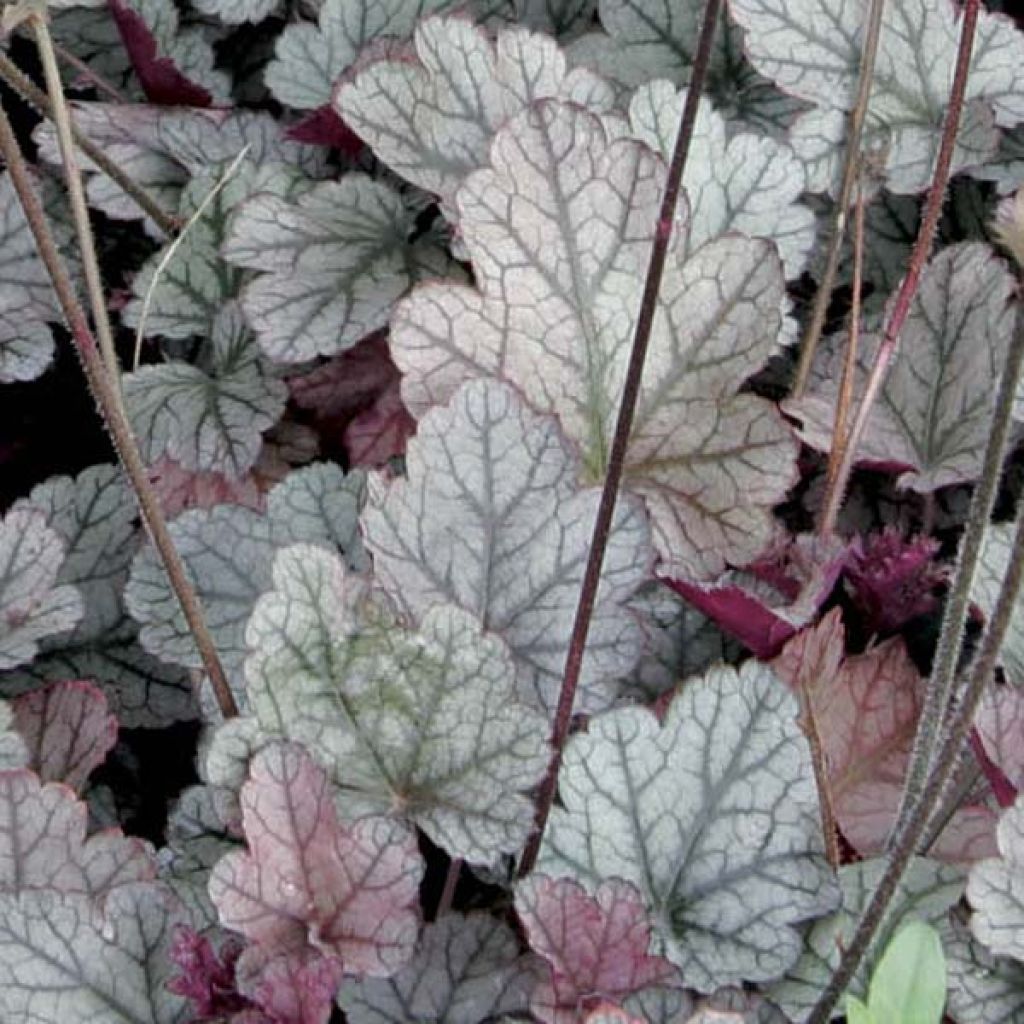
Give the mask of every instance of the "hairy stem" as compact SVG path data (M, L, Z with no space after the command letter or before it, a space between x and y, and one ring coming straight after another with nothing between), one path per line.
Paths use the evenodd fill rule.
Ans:
M82 134L72 121L71 132L76 146L98 169L113 181L168 235L173 235L179 226L177 219L165 212L140 184L127 175L103 150ZM40 89L0 50L0 77L15 91L51 121L55 120L54 110L46 93Z
M4 109L0 104L0 153L6 162L11 181L23 209L41 259L47 270L82 363L88 385L100 411L136 497L144 523L161 559L195 641L224 717L236 716L237 708L196 595L188 579L185 567L172 541L156 495L152 488L120 400L111 382L85 314L76 296L66 268L54 242L43 208L32 186L30 174Z
M827 1024L840 997L859 967L932 817L934 807L958 765L958 759L984 691L991 681L1001 646L1011 618L1024 574L1024 514L1018 513L1011 559L987 630L962 700L945 731L935 762L935 767L910 818L907 828L898 846L890 853L886 869L841 958L839 966L807 1018L807 1024Z
M845 447L834 487L840 495L845 493L857 450L871 410L884 383L887 372L895 353L900 333L910 309L925 264L930 256L949 178L951 162L963 107L980 0L966 0L962 15L958 54L935 168L925 203L920 226L906 274L896 297Z
M794 398L802 397L806 389L814 356L823 328L839 263L847 216L860 163L861 138L870 95L885 0L872 0L867 15L859 68L856 99L848 121L843 171L824 271L815 298L808 327L804 335L792 392Z
M96 252L95 242L76 155L70 115L64 95L60 74L45 17L34 13L29 19L34 31L53 114L57 137L63 163L73 217L95 329L115 399L120 404L120 372Z
M700 97L707 72L721 0L706 0L702 27L689 86L669 167L644 283L620 404L571 636L562 683L550 738L551 758L538 792L534 824L519 865L520 878L530 872L535 864L556 790L564 745L568 736L575 697L618 491L623 474L626 452L640 389L643 367L657 306L657 300L671 237L682 177L693 134Z
M1024 361L1024 311L1019 311L1007 355L985 451L981 477L973 494L969 515L959 547L955 575L946 602L932 669L913 746L896 825L889 845L900 842L911 812L918 800L933 761L932 757L942 723L951 705L970 602L970 595L986 529L997 497L1003 464L1011 432L1014 400Z

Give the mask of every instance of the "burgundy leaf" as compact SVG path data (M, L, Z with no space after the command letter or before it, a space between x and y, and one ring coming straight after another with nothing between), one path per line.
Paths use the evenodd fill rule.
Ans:
M209 939L200 935L191 927L182 925L176 929L169 956L179 971L166 983L169 990L190 1000L196 1022L213 1021L252 1007L252 1003L237 991L235 967L244 945L239 939L231 937L222 944L219 953L215 952Z
M269 954L259 946L249 946L238 961L237 972L241 991L254 1001L272 1024L327 1024L337 990L342 980L343 968L340 959L307 948L283 953Z
M983 698L975 719L975 731L979 748L975 747L976 752L985 755L981 762L991 783L1001 806L1009 806L1024 786L1024 694L1019 687L1008 685L990 685Z
M406 443L416 430L416 423L401 401L399 381L395 380L380 394L369 408L357 414L349 424L344 433L344 444L352 466L371 468L381 466L390 459L405 454Z
M329 102L320 106L308 114L300 121L287 130L286 137L293 141L336 149L346 156L353 157L359 155L363 148L363 143L338 114Z
M157 42L142 16L132 9L122 0L109 0L110 9L123 43L148 100L154 104L172 106L209 107L213 97L206 89L187 78L168 57L159 57Z
M148 473L152 484L161 500L161 506L165 516L171 520L187 508L209 508L226 503L238 504L260 511L264 508L265 500L259 482L252 471L239 479L231 479L217 472L187 470L169 456L163 456L149 467Z
M299 407L312 411L321 420L349 419L356 413L368 407L376 397L401 376L391 359L385 332L375 332L354 346L343 352L309 373L289 379L288 384L291 395Z
M78 679L55 683L17 698L12 702L15 727L25 741L30 755L30 765L44 782L62 782L79 791L91 773L104 759L117 740L118 725L116 717L108 712L107 700L102 691L92 683Z
M418 886L423 867L413 834L390 818L365 817L350 825L338 821L326 775L300 747L274 743L255 754L240 799L249 852L230 853L219 861L211 874L210 893L223 922L274 954L310 948L341 959L347 973L385 977L399 968L413 952L418 926Z
M678 971L668 960L648 953L651 937L649 919L640 894L631 884L617 879L604 882L592 897L574 880L534 874L517 885L515 905L532 949L549 961L551 978L537 987L531 1000L531 1011L547 1024L572 1024L579 1019L580 1011L607 1001L617 1004L630 995L650 986L682 987Z

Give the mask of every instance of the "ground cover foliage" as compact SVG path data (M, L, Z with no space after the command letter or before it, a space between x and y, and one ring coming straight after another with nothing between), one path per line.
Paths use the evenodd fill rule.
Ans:
M0 1019L37 1024L538 1023L765 1024L809 1019L884 871L927 694L933 654L1018 315L1024 181L1024 34L997 3L980 12L943 219L865 431L835 529L819 531L851 309L863 331L851 381L862 394L907 269L942 135L962 22L947 0L887 0L864 131L863 257L846 241L807 389L789 392L835 212L868 4L832 0L730 0L719 20L667 249L648 350L572 707L558 708L652 247L704 12L693 0L63 0L47 10L77 130L150 196L149 211L85 151L78 153L116 333L122 403L190 584L200 600L237 714L212 697L203 656L109 442L97 431L63 318L8 169L0 182ZM1024 1015L1024 598L1019 601L972 723L945 806L905 871L836 1017L881 1021L903 947L944 958L946 987L898 1019L1009 1024ZM2 92L75 288L86 293L56 127ZM1012 445L970 593L969 642L992 624L1013 550L1021 455ZM557 716L574 715L535 867L522 873ZM39 78L25 25L6 36L5 52Z

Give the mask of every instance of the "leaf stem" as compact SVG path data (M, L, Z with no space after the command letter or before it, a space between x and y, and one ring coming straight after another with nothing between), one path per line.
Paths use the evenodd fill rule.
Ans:
M871 410L884 383L888 368L896 352L899 336L916 294L921 274L930 255L942 207L963 107L980 0L966 0L963 11L957 59L935 168L925 203L920 226L906 274L896 297L843 452L833 489L841 495L845 493L859 444Z
M174 217L164 211L142 186L126 174L106 153L83 134L72 121L71 127L72 137L77 147L98 169L112 180L168 235L172 235L177 231L178 223ZM0 77L15 91L51 121L55 120L54 110L46 93L39 89L10 59L7 55L0 51Z
M194 638L224 717L232 717L238 713L228 682L184 565L172 541L157 498L149 480L121 402L111 382L85 314L75 294L71 281L52 236L46 216L31 183L30 174L4 109L0 103L0 153L6 162L11 181L23 209L41 259L46 267L81 361L88 385L97 404L137 499L143 521L160 556Z
M625 462L626 451L640 389L644 363L657 306L657 298L668 253L684 169L693 134L701 94L706 76L722 0L706 0L703 21L692 73L669 166L647 269L604 481L566 659L566 664L550 738L551 754L548 768L539 788L533 828L518 868L519 878L529 874L535 864L556 790L563 750L569 732L588 631L600 581L600 575Z
M450 859L443 888L434 915L435 921L450 911L453 904L454 898L464 861L460 856Z
M872 0L867 15L863 46L861 50L856 99L849 116L843 171L824 271L813 304L810 322L804 336L791 397L800 398L805 393L813 359L823 328L839 263L847 216L860 163L861 142L873 78L885 0Z
M841 958L839 966L806 1019L806 1024L827 1024L842 993L856 972L931 819L934 807L959 762L958 755L964 744L982 696L991 679L1024 577L1024 507L1018 513L1011 557L979 655L974 665L963 699L950 720L935 761L935 765L898 846L890 854L886 868Z

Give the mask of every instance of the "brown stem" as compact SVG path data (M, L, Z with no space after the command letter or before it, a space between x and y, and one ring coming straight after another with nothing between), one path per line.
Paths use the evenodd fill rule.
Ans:
M800 723L808 742L819 799L819 805L826 856L831 867L838 868L841 861L841 854L836 814L829 781L827 763L817 724L807 680L801 677L798 692L801 711Z
M640 388L645 357L657 307L657 299L670 242L682 177L694 129L700 96L706 76L721 0L706 0L704 18L690 82L670 163L648 264L613 438L569 645L563 679L550 738L551 755L547 771L539 787L533 828L518 868L519 877L527 875L535 864L556 790L564 745L568 735L590 622L600 581L600 575L619 487L623 474L627 447Z
M97 404L137 499L143 521L162 560L172 587L179 601L214 689L221 710L225 717L237 715L237 709L228 682L185 568L169 534L157 497L151 485L122 406L111 384L98 347L54 241L42 206L32 186L30 175L4 109L0 104L0 153L6 162L11 181L24 211L40 256L50 276L55 292L81 360L89 388Z
M457 857L450 860L448 867L442 892L435 911L434 919L437 920L450 911L453 904L454 898L464 861Z
M82 60L62 46L54 42L54 50L57 56L75 70L100 92L106 94L115 102L124 104L129 102L128 98L102 76Z
M868 12L858 74L857 93L854 105L849 115L842 178L823 276L816 294L809 324L801 345L801 352L791 396L798 399L805 393L815 352L822 332L834 282L838 268L847 215L860 162L861 141L871 88L885 0L872 0Z
M98 169L112 180L168 235L173 235L179 227L178 221L163 210L144 188L127 175L104 151L90 140L72 123L71 127L72 137L77 147ZM49 98L0 50L0 77L15 91L50 120L54 121L54 112Z

